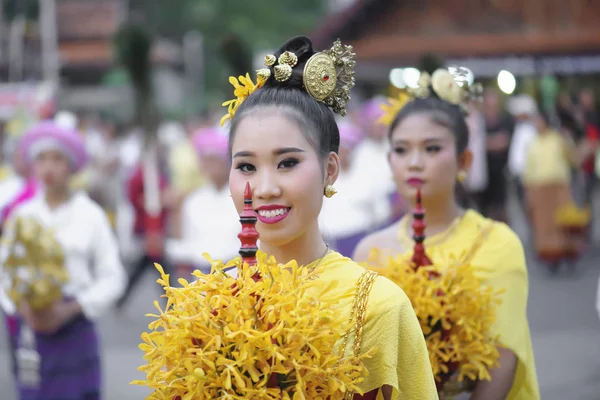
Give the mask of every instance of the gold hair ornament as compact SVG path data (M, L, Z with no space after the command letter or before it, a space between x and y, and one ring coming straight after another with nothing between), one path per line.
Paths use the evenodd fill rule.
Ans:
M352 46L342 44L338 38L329 50L317 53L310 58L305 65L303 73L303 81L305 89L313 98L324 103L331 108L334 112L344 117L347 113L346 106L350 98L350 90L355 86L355 73L354 69L356 64L355 59L356 55L353 50Z
M448 69L437 69L432 75L423 71L420 76L416 88L410 88L405 92L401 92L398 98L392 98L388 99L388 103L382 106L383 114L377 122L390 126L396 116L405 105L414 98L420 98L424 99L435 95L440 99L454 105L459 106L464 113L468 113L468 103L472 100L480 100L483 90L480 83L469 85L467 80L468 70L461 67L451 67L452 72Z
M347 113L346 106L350 98L350 90L355 86L355 55L352 46L344 45L338 39L329 50L316 53L309 58L305 65L303 72L303 82L306 92L318 101L322 102L328 106L335 112L344 117ZM229 82L234 86L234 94L236 98L225 102L221 105L228 107L228 113L221 120L221 125L232 118L239 107L248 96L261 87L272 76L271 67L276 82L284 82L290 79L294 68L298 62L298 57L290 51L285 51L278 58L272 54L266 55L264 61L265 68L257 70L257 81L255 85L249 75L229 78Z

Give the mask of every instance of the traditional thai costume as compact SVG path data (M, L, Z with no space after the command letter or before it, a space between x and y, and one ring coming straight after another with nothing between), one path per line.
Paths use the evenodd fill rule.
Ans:
M571 189L571 159L569 145L560 133L551 130L542 134L538 134L530 145L523 177L526 190L528 209L533 231L534 245L539 258L550 263L556 263L566 258L571 259L576 257L581 250L582 243L577 236L570 233L559 220L561 210L574 205ZM584 221L583 226L587 225L587 221Z
M416 205L412 218L406 216L399 222L397 239L402 254L393 254L398 249L374 248L370 257L370 264L373 269L390 278L404 289L412 302L426 337L440 396L473 390L469 383L460 383L464 377L469 381L491 378L489 371L499 359L498 346L512 350L518 361L514 380L507 400L536 400L540 398L527 316L528 278L523 247L518 237L506 224L485 218L476 211L468 210L443 232L426 238L424 210L421 205L421 193L417 190ZM470 85L464 81L459 86L460 69L453 74L440 68L431 75L422 71L418 88L391 101L386 108L388 112L382 122L390 122L413 97L424 98L434 97L466 111L466 101L477 98L481 91L480 85ZM409 236L411 219L413 237Z
M18 392L21 400L40 400L53 399L70 400L99 399L101 390L101 367L98 338L94 322L121 294L125 285L125 274L119 257L118 246L106 216L101 208L83 193L74 193L67 202L52 210L48 205L43 193L16 208L7 225L3 240L9 244L14 237L14 228L20 220L33 219L46 230L52 230L60 249L53 249L63 254L68 281L61 288L63 299L57 301L77 301L83 312L50 335L35 332L21 321L19 331L17 357L18 365ZM71 164L73 171L78 171L86 162L85 148L78 133L47 122L39 125L24 136L21 145L30 162L41 152L51 149L63 152ZM12 284L5 270L0 296L2 306L8 314L17 314L17 307L8 295ZM12 247L4 244L1 249L3 265L13 252ZM34 269L38 266L25 266Z
M486 269L481 274L483 284L491 286L494 291L505 290L500 296L501 304L496 307L496 320L492 327L491 336L498 335L501 346L510 350L519 358L514 382L507 400L527 400L540 398L531 339L526 310L528 295L528 278L524 250L519 238L506 224L485 218L476 211L467 210L463 216L456 219L446 231L426 238L424 244L428 256L434 264L443 265L442 259L452 254L458 256L457 264L468 264ZM409 228L409 217L404 217L399 226L399 239L402 247L410 250L405 254L411 257L414 241L408 236Z
M169 278L162 270L159 282L164 286L170 306L150 325L151 332L142 334L148 365L139 368L147 372L147 380L135 382L155 389L150 398L221 398L230 397L254 399L281 398L384 399L380 389L389 390L391 399L436 399L437 395L424 340L410 303L399 287L328 248L320 259L303 267L292 261L282 266L257 250L258 233L254 227L258 218L252 206L252 191L248 183L244 195L244 209L240 216L242 225L240 259L236 259L225 265L215 261L210 275L195 271L196 282L182 282L181 289L169 286ZM343 114L353 80L354 55L350 46L343 46L338 40L331 49L311 55L304 69L304 86L309 94ZM248 75L239 79L248 90L236 90L237 99L226 103L230 111L224 120L232 116L241 102L269 78L271 70L259 70L258 84L254 84ZM268 67L280 62L274 69L278 81L285 78L298 59L288 50L278 58L269 54L264 61ZM327 83L332 76L341 86L337 88ZM226 273L227 267L236 266L237 273ZM235 77L229 80L237 89L239 82ZM355 391L366 392L365 397L354 395Z

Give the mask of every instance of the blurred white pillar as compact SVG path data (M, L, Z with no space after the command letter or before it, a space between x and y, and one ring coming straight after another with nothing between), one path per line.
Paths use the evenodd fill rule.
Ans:
M24 51L25 17L22 15L18 15L12 21L9 30L8 57L9 78L9 82L17 82L21 81L23 77Z
M57 21L56 0L39 0L40 8L40 14L39 18L40 22L41 44L42 52L42 75L44 80L58 83L59 78L60 65L58 43Z
M202 34L197 31L190 31L183 37L183 50L185 75L188 99L193 98L201 98L203 103L205 102L204 95L204 70L205 66L204 51L204 39Z

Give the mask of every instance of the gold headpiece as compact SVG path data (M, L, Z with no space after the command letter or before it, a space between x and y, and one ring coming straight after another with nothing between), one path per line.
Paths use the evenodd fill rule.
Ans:
M350 98L350 90L355 86L355 75L354 68L356 64L352 46L344 45L338 39L329 50L316 53L309 58L305 65L303 72L303 84L306 92L318 101L322 102L328 106L335 112L343 116L347 114L346 105ZM255 85L249 75L239 77L239 81L234 77L229 78L230 83L235 87L234 94L237 98L225 102L221 105L228 107L228 112L221 120L221 126L227 119L232 119L238 108L247 97L263 85L271 76L271 67L276 82L285 82L291 78L293 69L298 63L298 56L290 51L284 51L278 58L271 54L266 55L264 63L266 67L257 71L257 81Z
M467 80L468 70L460 67L454 67L452 73L447 69L437 69L431 76L426 72L422 72L417 83L417 87L408 89L406 93L402 91L397 99L389 98L389 103L382 106L383 113L378 122L389 126L403 107L414 98L427 98L433 95L444 101L459 106L463 112L468 113L468 101L480 99L483 89L480 83L469 85Z

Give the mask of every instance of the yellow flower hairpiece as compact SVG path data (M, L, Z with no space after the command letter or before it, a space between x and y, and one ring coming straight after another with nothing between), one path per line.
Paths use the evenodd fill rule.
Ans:
M408 102L415 98L428 98L433 94L442 100L458 106L466 113L468 112L467 104L468 100L479 99L482 92L482 86L479 84L469 85L466 80L466 69L458 67L452 73L446 69L437 69L431 76L426 72L422 72L417 83L417 87L408 89L407 92L401 92L398 98L392 98L388 99L388 104L381 105L384 113L378 122L387 126L391 125L395 117Z
M405 92L400 92L397 98L389 98L387 104L382 104L381 107L383 114L378 120L377 122L383 124L387 126L391 125L395 117L399 112L412 98L410 95Z
M260 69L257 74L257 80L255 85L248 72L245 77L240 75L238 79L233 76L229 76L229 81L234 88L234 94L235 98L222 103L222 106L228 107L228 112L221 119L220 123L222 127L226 121L232 119L239 107L248 96L264 85L268 78L266 74L262 73Z

